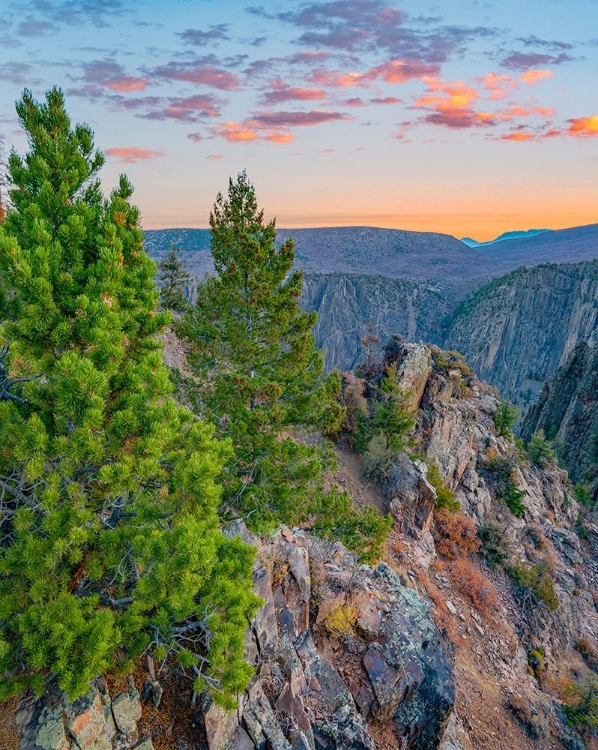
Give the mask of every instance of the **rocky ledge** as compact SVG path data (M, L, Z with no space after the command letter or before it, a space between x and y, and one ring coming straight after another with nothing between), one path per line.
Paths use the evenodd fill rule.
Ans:
M373 569L358 565L340 544L326 543L283 527L273 538L258 542L240 523L228 533L241 534L260 547L259 561L254 572L255 591L266 600L248 632L247 653L257 672L249 688L239 701L238 713L227 715L214 704L205 714L205 736L210 750L255 748L329 750L336 748L370 749L381 746L379 734L383 730L391 746L422 749L437 748L455 700L450 650L430 616L428 604L411 589L405 587L396 573L384 562Z

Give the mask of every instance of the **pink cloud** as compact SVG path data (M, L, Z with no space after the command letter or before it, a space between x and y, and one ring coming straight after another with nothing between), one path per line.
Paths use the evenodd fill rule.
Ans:
M372 86L375 81L382 80L388 83L405 83L414 79L422 79L436 75L439 70L439 66L414 60L400 59L392 59L383 64L371 68L364 72L344 72L319 68L313 71L309 77L310 82L323 85L339 87Z
M267 113L261 113L254 115L251 121L261 126L274 127L311 126L333 121L344 120L350 119L340 112L324 110L312 110L307 112L301 111L286 111Z
M308 88L290 86L279 78L270 83L271 88L262 95L262 101L267 104L276 104L296 100L300 101L321 100L325 98L326 94L321 88L312 89Z
M403 100L396 97L389 96L382 98L374 98L370 99L370 104L383 105L389 105L397 103L402 103Z
M134 147L117 147L115 148L107 149L105 152L106 156L115 158L124 163L132 164L140 161L144 161L159 157L165 156L164 152Z
M364 102L361 98L357 97L353 97L342 101L341 104L352 107L362 107L366 106L366 102Z
M530 70L523 73L520 77L521 81L529 85L535 84L541 80L553 77L554 73L549 70Z
M153 69L152 74L157 77L169 80L176 80L205 85L222 90L236 90L240 87L238 78L235 74L220 68L210 65L198 65L194 67L186 67L172 62L166 65Z
M104 85L111 90L121 93L126 93L145 90L150 84L150 79L146 78L130 76L126 76L122 78L113 78L105 81Z
M491 72L482 78L475 79L490 93L489 99L494 100L498 100L509 96L513 89L518 88L518 81L513 79L508 74L499 74Z
M224 156L219 154L212 154L212 155L205 156L207 160L216 161L224 159Z
M280 144L291 143L296 138L290 129L296 127L314 126L325 122L350 119L345 115L336 111L313 110L308 112L302 111L288 111L256 113L242 122L231 121L219 124L211 128L212 134L233 143L244 142L250 142L260 140Z
M364 75L369 79L381 79L389 83L404 83L413 79L423 79L437 74L439 69L439 65L410 60L397 59L389 61L373 68Z
M204 117L217 117L221 113L217 105L221 103L216 101L208 95L196 95L190 97L172 100L169 106L165 108L163 113L166 118L180 120L192 119L194 114Z

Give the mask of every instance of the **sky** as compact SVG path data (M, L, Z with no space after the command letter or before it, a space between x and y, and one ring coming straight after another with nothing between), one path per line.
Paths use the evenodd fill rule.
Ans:
M131 177L144 228L205 227L217 192L226 190L229 178L245 168L267 213L282 227L364 225L439 232L488 240L504 231L574 226L598 222L598 0L404 0L326 0L307 2L251 0L0 0L0 131L7 147L23 152L27 146L13 110L25 86L40 100L53 84L62 87L72 119L89 123L108 162L101 177L108 191L123 171Z

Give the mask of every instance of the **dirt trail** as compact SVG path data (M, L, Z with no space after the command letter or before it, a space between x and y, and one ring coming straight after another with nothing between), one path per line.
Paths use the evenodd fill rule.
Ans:
M341 443L336 443L334 447L338 460L339 468L330 478L330 482L347 491L357 506L368 505L377 509L382 514L386 514L388 510L388 503L375 481L362 476L362 463L361 458L346 446Z

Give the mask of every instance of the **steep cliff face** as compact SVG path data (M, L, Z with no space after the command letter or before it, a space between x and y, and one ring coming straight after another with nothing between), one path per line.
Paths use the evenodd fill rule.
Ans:
M595 341L597 336L598 310L598 261L574 265L548 265L519 270L488 284L460 306L447 329L444 346L462 352L481 378L498 387L504 396L524 406L534 401L545 381L553 378L559 366L564 364L579 340Z
M564 364L558 370L553 381L545 384L537 403L528 412L522 428L522 436L527 442L536 431L543 430L549 438L556 440L573 481L578 482L587 476L598 465L598 346L590 346L584 341L580 341ZM590 481L595 481L596 476L589 476Z
M594 747L591 736L582 741L563 719L559 689L587 670L574 646L598 641L598 617L595 591L598 579L595 559L596 527L588 523L585 543L577 535L578 510L566 473L553 464L542 470L517 451L513 443L497 434L493 423L498 401L493 389L478 381L466 368L451 367L444 352L432 349L430 359L423 356L427 347L403 343L393 355L411 391L419 393L416 427L412 436L417 457L405 456L389 469L383 483L401 551L394 560L410 568L417 587L434 601L433 613L455 645L456 706L443 740L442 748L471 748ZM515 582L517 566L532 570L549 570L556 601L544 604ZM481 549L485 561L463 552L468 518L484 540L490 528L498 535L499 553L506 557L497 565L484 542ZM460 512L448 518L459 524L447 533L446 516L438 509L439 487L430 470L433 465L460 504ZM515 515L503 490L501 468L508 465L514 487L521 491L522 509ZM540 647L545 663L539 673L530 667L530 654ZM525 717L517 710L520 705L526 705ZM450 540L456 536L461 540L454 547Z
M304 278L302 305L306 310L317 310L319 319L314 330L317 343L325 352L327 369L350 370L364 360L365 350L362 338L372 334L378 337L383 345L391 334L399 334L409 341L438 341L441 335L441 326L454 305L454 298L445 290L438 285L413 281L358 274L307 274ZM379 354L380 346L374 346L373 355Z

